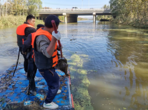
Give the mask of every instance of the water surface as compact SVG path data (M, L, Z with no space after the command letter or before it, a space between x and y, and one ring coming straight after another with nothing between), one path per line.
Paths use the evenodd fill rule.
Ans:
M108 23L104 23L97 22L95 26L92 21L87 21L83 22L79 21L78 23L67 24L60 24L59 30L62 35L61 41L63 45L63 51L64 55L68 60L69 64L69 68L71 72L72 84L72 92L74 97L75 107L76 110L139 110L148 110L148 47L148 35L147 30L140 29L136 29L128 26L117 25ZM16 40L15 29L5 29L0 31L0 72L4 71L9 67L16 62L17 54L17 49ZM22 57L20 61L22 62Z

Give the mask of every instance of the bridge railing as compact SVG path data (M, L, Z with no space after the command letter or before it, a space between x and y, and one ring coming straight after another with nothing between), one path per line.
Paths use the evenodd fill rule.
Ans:
M107 9L41 9L38 11L43 12L47 12L45 11L51 12L49 11L53 12L54 10L54 12L59 11L57 12L61 11L63 12L66 11L64 12L75 11L111 11L109 9L105 10Z

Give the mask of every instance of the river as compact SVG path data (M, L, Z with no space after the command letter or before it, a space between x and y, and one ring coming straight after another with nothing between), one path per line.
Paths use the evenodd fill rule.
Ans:
M59 29L62 35L61 43L63 44L63 50L64 56L68 59L70 74L71 72L72 91L74 99L75 109L78 110L148 110L148 31L143 29L138 29L128 26L119 25L113 24L106 22L97 22L96 25L91 21L79 21L78 23L60 24ZM7 69L16 62L18 48L16 42L16 36L15 32L16 28L6 29L0 30L0 72L4 73L6 69ZM20 62L24 61L21 58Z

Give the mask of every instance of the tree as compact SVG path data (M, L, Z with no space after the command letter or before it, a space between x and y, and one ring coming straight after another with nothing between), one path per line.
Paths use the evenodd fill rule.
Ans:
M7 2L6 2L2 5L1 3L0 6L0 16L3 15L7 15L5 14L12 15L23 15L32 14L36 16L38 15L38 10L42 7L42 3L41 0L7 0Z
M27 5L28 10L27 13L29 14L33 14L35 16L39 15L38 14L38 10L42 8L42 1L40 0L28 0Z
M147 0L110 0L110 5L112 12L113 15L117 17L116 18L115 21L118 22L126 24L128 24L138 27L143 27L148 26L148 14L147 12L148 8L148 4Z

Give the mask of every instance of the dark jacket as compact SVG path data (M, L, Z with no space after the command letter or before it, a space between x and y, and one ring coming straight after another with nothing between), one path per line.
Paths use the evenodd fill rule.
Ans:
M31 51L32 49L31 43L32 41L32 37L31 39L32 35L30 33L27 38L24 42L23 48L23 52Z
M26 37L30 34L37 31L36 30L35 28L27 27L25 30L25 35ZM24 22L24 24L29 24L26 22Z

